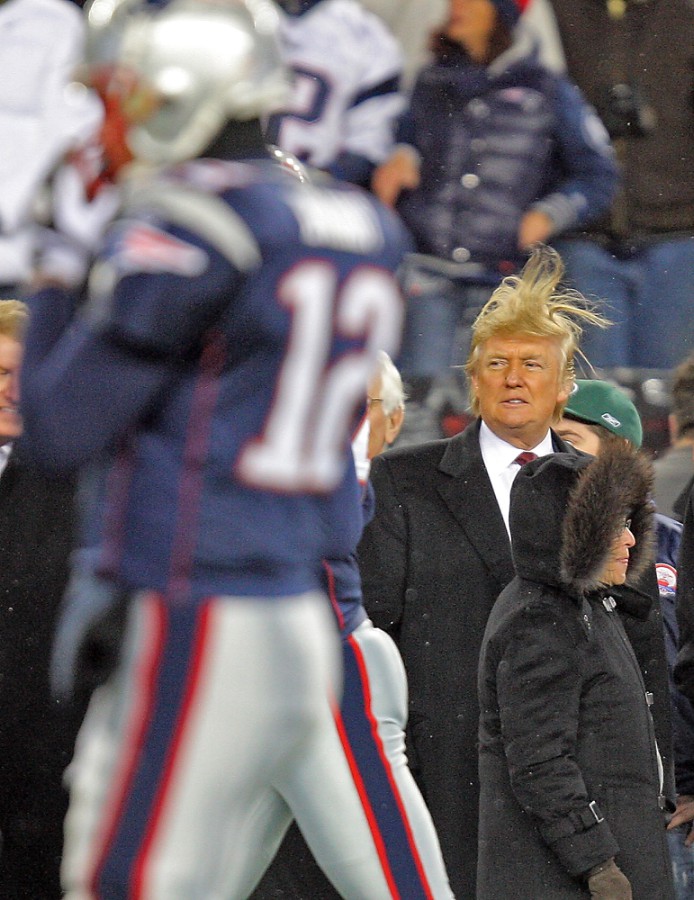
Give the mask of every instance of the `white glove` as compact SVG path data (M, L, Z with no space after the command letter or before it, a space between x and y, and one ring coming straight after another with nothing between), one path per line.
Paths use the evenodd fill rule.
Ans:
M101 169L101 149L95 145L87 145L69 157L57 171L51 184L50 215L53 228L39 228L36 238L35 281L57 283L69 289L81 287L86 279L91 260L100 243L107 228L117 213L120 203L120 191L116 185L98 180Z
M357 476L359 483L363 486L368 481L370 469L370 460L368 459L369 425L368 416L365 416L352 442L352 448Z
M116 185L105 183L99 184L93 197L90 198L85 177L89 177L90 170L85 168L82 160L77 158L67 162L56 172L52 185L52 219L56 229L90 252L94 252L98 246L105 231L117 212L120 201L120 191ZM85 147L84 154L90 151Z

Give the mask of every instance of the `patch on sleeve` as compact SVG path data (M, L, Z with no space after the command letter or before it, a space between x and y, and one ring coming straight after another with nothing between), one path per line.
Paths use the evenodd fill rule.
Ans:
M111 262L122 274L139 272L158 273L168 273L190 277L198 276L206 270L209 260L207 255L201 248L175 237L152 225L141 222L126 223L114 243Z
M677 585L677 570L672 566L665 563L656 563L656 572L660 595L663 596L674 597Z

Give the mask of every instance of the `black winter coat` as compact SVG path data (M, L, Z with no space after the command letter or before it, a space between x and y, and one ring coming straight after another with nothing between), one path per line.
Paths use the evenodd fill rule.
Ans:
M68 576L68 562L74 539L74 486L72 478L49 478L23 463L18 443L0 480L0 827L5 841L0 860L0 896L5 900L25 898L56 900L61 894L58 878L64 819L68 797L63 785L63 773L70 760L81 713L78 709L59 704L50 698L48 675L54 625Z
M407 672L410 702L406 744L409 762L433 817L453 891L458 898L474 898L477 862L478 779L476 746L479 711L475 689L479 649L487 619L496 598L514 575L509 538L479 449L479 420L451 439L389 451L373 460L370 477L376 493L376 514L366 529L358 551L365 605L375 625L389 632L397 642ZM554 436L555 448L566 451L569 446Z
M511 527L516 577L500 596L491 613L482 644L479 673L480 719L480 814L478 898L489 900L512 896L518 900L577 898L590 896L583 875L594 866L614 856L632 884L634 900L671 900L674 896L660 795L660 775L654 730L642 674L609 591L598 582L613 538L628 517L637 541L631 555L628 581L633 583L652 561L652 506L648 499L653 477L647 463L628 447L607 448L597 460L560 454L531 463L520 472L512 488Z
M694 704L694 477L688 485L678 501L684 505L682 539L679 552L678 579L676 598L676 609L679 632L679 649L674 674L675 681L679 690Z

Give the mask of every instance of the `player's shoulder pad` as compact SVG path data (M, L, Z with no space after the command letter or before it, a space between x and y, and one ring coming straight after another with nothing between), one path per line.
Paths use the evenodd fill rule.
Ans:
M310 21L314 29L333 34L339 33L343 41L356 41L363 51L365 42L369 44L371 49L377 49L383 58L377 61L381 66L392 57L402 61L402 49L394 34L383 18L373 11L365 7L357 0L330 0L316 6L312 12ZM376 63L376 59L370 61Z
M198 235L216 249L239 271L251 271L261 264L261 251L253 234L242 218L221 198L215 194L180 181L158 180L154 179L145 184L138 184L136 189L129 192L123 210L124 215L135 215L146 212L159 215L170 224L179 226Z

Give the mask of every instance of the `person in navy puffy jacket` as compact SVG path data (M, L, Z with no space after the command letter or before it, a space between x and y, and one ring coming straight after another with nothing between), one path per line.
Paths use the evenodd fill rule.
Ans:
M415 238L416 249L403 276L409 302L406 327L399 363L410 397L408 421L414 425L419 405L429 396L432 386L444 379L452 364L467 358L467 328L502 277L520 270L533 243L548 242L568 228L585 225L607 211L619 181L613 150L602 123L574 84L541 65L532 38L516 27L524 3L511 0L451 0L448 20L432 40L433 61L419 73L408 108L400 120L394 153L374 173L372 188L384 202L394 204Z

